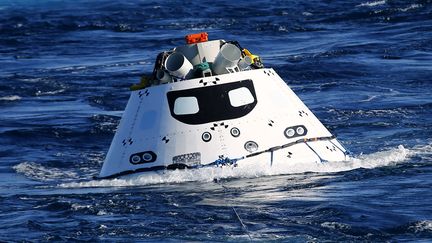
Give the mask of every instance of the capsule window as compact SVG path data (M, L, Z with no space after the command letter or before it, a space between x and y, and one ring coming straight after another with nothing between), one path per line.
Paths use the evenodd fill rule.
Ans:
M252 94L248 88L246 87L239 87L241 88L234 89L228 92L230 103L233 107L238 107L250 104L254 102L255 100Z
M184 115L195 114L199 112L199 110L198 101L196 97L179 97L175 100L174 107L174 114L179 115Z

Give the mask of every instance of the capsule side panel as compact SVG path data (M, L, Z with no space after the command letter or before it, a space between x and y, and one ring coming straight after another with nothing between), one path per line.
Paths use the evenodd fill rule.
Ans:
M292 90L278 74L273 69L274 76L273 78L276 84L275 87L281 91L281 96L286 96L290 101L290 102L298 104L298 109L296 112L296 116L300 117L308 123L310 127L315 128L312 130L318 133L310 136L318 137L322 136L323 137L327 136L331 136L331 134L328 130L322 123L315 115L305 104Z
M328 137L332 135L329 132L297 96L273 70L268 69L237 73L229 78L236 80L251 78L255 88L258 102L254 110L244 117L223 122L231 128L237 128L240 132L240 136L234 136L228 131L222 131L223 142L228 149L225 156L231 158L235 158L253 153L267 150L275 147L294 142L300 139L307 138ZM255 151L247 151L246 146L247 142L255 142L259 148ZM290 128L296 129L301 127L300 132L296 132L295 136L291 137L286 135L286 130ZM309 148L307 152L311 152Z
M108 176L119 172L123 170L124 166L122 165L125 155L126 146L129 142L128 139L135 121L135 116L138 111L142 101L139 96L137 92L132 92L117 129L103 164L100 174L101 177Z
M336 145L329 141L316 141L312 142L309 142L308 145L320 156L322 160L329 161L342 161L347 159L345 153L339 149Z

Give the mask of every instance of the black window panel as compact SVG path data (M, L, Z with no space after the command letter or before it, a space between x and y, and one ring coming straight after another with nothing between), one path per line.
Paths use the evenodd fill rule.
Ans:
M257 99L252 80L249 79L240 81L218 85L214 85L184 90L175 91L171 91L167 93L168 102L171 115L176 119L181 122L192 125L238 118L246 115L253 110L257 103ZM174 114L174 104L176 99L180 97L192 97L196 97L198 101L199 111L194 114L178 115ZM243 87L247 87L255 100L252 103L237 107L233 107L230 102L228 94L229 91L237 89Z

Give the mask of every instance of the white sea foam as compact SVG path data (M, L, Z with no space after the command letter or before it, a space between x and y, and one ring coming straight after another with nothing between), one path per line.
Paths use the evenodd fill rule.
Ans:
M287 28L284 26L279 26L278 31L285 32L287 32Z
M428 232L432 232L432 221L428 220L424 220L426 221L421 221L416 223L416 224L409 227L409 229L414 231L416 233L425 232L430 231Z
M357 7L372 7L386 4L386 0L381 0L377 1L374 1L362 3L356 6Z
M27 177L35 180L46 181L50 181L60 179L77 179L78 175L74 172L63 170L62 169L45 167L39 164L32 162L23 162L13 167L17 173L23 174Z
M96 180L81 182L62 183L58 186L65 188L102 187L113 187L132 186L156 184L169 183L177 183L193 181L210 182L217 178L252 178L262 176L288 174L311 172L335 172L346 171L359 168L373 168L392 165L406 161L411 155L417 153L401 146L385 151L378 152L367 155L362 155L345 162L307 163L292 164L288 167L280 163L282 166L277 166L278 163L274 163L273 167L267 166L268 167L258 166L252 161L245 166L240 167L227 167L219 168L215 167L207 168L202 168L198 170L181 170L169 171L162 173L155 172L138 174L123 178Z
M422 5L420 4L412 4L404 8L398 8L399 11L404 12L414 9L416 9L422 7Z
M59 90L49 91L43 92L39 90L36 92L36 96L51 95L62 93L66 90L65 89L61 89Z
M23 99L20 97L21 96L16 95L12 95L8 96L0 97L0 101L15 101Z
M89 209L93 207L90 205L81 205L77 203L73 203L71 206L72 210L77 211L83 209Z
M43 80L43 79L39 77L37 78L22 78L19 80L25 82L34 83L39 82Z
M351 229L351 227L350 225L336 222L324 222L320 224L322 225L321 226L325 228L331 229L332 230L336 230L334 229L338 230L340 229L347 230Z
M97 216L99 216L108 215L109 213L104 210L100 210L99 212L98 210Z

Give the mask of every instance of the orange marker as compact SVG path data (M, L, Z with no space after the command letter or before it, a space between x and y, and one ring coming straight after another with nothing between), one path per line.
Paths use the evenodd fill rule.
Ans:
M208 33L206 32L201 32L201 33L186 35L185 38L187 44L194 44L196 43L208 41Z

